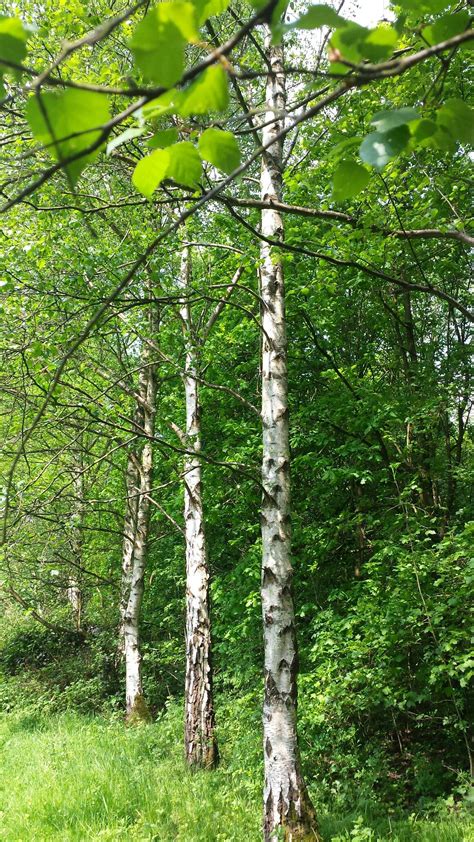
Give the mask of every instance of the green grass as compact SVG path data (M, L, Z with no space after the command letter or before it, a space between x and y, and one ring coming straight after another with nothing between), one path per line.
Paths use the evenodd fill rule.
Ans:
M140 842L151 840L189 842L257 842L260 838L260 775L258 756L258 730L250 729L248 734L232 735L232 728L220 735L224 761L218 771L190 774L183 765L180 737L181 711L175 704L157 723L134 728L125 728L121 721L73 714L50 716L13 714L0 720L0 839L9 842L67 842L89 840ZM435 822L419 819L390 822L382 818L325 815L321 812L321 829L325 840L368 842L383 840L401 842L474 842L474 825L466 818L449 818Z

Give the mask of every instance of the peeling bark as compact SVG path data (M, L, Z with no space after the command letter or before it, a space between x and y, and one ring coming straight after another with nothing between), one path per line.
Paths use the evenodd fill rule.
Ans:
M186 353L184 380L186 411L185 443L189 454L185 457L184 474L184 510L186 557L186 664L185 687L185 755L189 766L197 768L211 768L216 765L218 759L215 729L212 685L211 634L209 604L209 574L202 497L202 468L199 456L201 441L200 405L198 384L199 368L199 354L193 335L190 306L183 300L180 310L185 339ZM184 248L182 256L180 275L180 286L186 291L189 283L191 271L189 246Z
M302 777L297 739L296 717L297 699L297 651L292 590L290 503L290 462L288 413L287 348L283 268L280 259L271 252L271 247L263 240L261 247L262 351L263 496L262 507L262 579L261 586L264 638L264 681L263 730L265 775L264 790L264 841L269 842L283 838L287 840L318 840L315 814ZM283 127L286 98L283 47L271 45L271 34L266 27L265 44L269 65L269 73L267 77L265 127L262 132L262 143L267 144ZM263 155L261 174L261 198L263 202L282 201L283 141L275 141ZM262 235L274 240L283 238L283 222L278 210L267 208L262 210L261 225Z

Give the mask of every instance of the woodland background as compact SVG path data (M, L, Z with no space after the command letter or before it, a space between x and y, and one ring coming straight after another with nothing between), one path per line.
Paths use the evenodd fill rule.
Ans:
M43 415L22 451L22 438L41 406L55 370L90 318L153 239L200 192L168 182L149 200L135 190L130 175L147 150L148 134L135 136L94 160L74 186L59 173L1 217L0 425L2 486L8 489L7 532L0 563L0 839L110 839L251 840L260 834L262 650L260 583L261 340L257 272L260 250L259 160L161 244L68 361ZM469 51L459 49L421 63L409 72L353 91L305 122L284 141L283 202L316 213L284 212L284 244L274 252L284 265L287 315L294 585L299 651L299 734L303 768L325 839L472 840L472 623L474 511L469 234L471 165L466 124L442 143L411 142L380 169L371 168L362 192L352 194L356 170L332 185L342 159L354 162L373 115L383 109L419 108L426 121L447 101L470 101ZM185 575L183 531L183 443L176 429L185 425L183 382L187 341L179 317L181 260L187 243L192 263L188 299L198 351L204 511L210 572L215 706L221 767L191 775L184 768L181 743L184 670ZM124 667L117 655L127 466L150 306L160 314L153 480L144 593L140 624L144 692L154 722L134 728L124 726ZM212 124L233 132L244 160L253 153L265 93L265 59L261 26L231 53L230 102ZM75 39L120 10L101 2L25 2L16 3L12 14L39 27L29 40L27 65L48 66L64 38ZM25 79L8 77L2 116L2 196L6 204L52 162L25 122ZM295 111L327 83L316 75L329 69L323 31L293 30L285 34L288 104ZM94 48L70 56L64 75L110 87L129 76L128 24ZM421 27L469 11L470 4L441 4L434 11L414 2L394 7L402 45L422 50ZM238 1L213 21L205 37L222 43L253 10ZM204 342L199 338L238 268L243 272ZM187 138L213 120L198 116L176 123ZM203 191L220 179L210 165L200 178ZM71 586L79 590L80 618L71 596ZM340 12L350 18L358 12L349 2ZM436 233L409 237L413 229Z

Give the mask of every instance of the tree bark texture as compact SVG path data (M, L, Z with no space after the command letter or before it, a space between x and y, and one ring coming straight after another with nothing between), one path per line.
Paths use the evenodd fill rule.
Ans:
M267 243L262 242L260 271L262 310L262 414L263 432L262 571L261 588L264 636L264 683L263 728L265 777L264 786L264 840L318 840L315 814L302 777L297 738L297 649L292 584L290 504L290 471L286 329L284 281L282 263ZM262 135L263 144L268 143L283 127L286 98L283 47L272 45L268 28L265 37L266 53L269 63L266 91L266 110ZM261 173L261 201L282 200L283 147L281 141L275 141L263 155ZM262 234L273 239L283 239L283 221L278 211L264 208L261 219Z
M73 566L68 578L68 584L66 595L72 611L75 627L79 633L82 629L84 598L82 585L83 543L83 528L85 512L84 485L84 478L82 458L78 458L73 467L73 483L74 495L70 541L72 561Z
M156 380L156 364L152 361L149 345L144 343L141 355L141 364L133 425L138 436L138 444L131 447L128 457L126 479L126 502L122 564L121 637L126 677L126 714L129 721L149 718L149 712L143 694L139 627L141 606L143 597L147 547L149 538L150 498L152 490L153 458L153 439L155 427L157 385ZM157 316L150 312L150 330L152 335L157 332Z
M199 371L199 350L194 336L190 307L187 301L183 298L180 310L184 333L186 355L184 379L186 414L185 442L187 451L184 468L184 511L186 558L186 633L185 716L185 752L187 763L193 768L211 768L218 762L212 687L211 634L209 602L209 572L202 498L202 467L199 455L201 447L201 412L198 383ZM180 274L180 286L188 295L191 276L191 256L189 247L185 247L182 254Z

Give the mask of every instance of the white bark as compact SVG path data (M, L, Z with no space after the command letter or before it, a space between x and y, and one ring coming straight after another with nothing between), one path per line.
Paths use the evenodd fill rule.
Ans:
M122 563L121 639L122 652L125 662L125 676L126 710L127 717L131 717L134 713L136 706L143 697L143 692L141 676L141 658L139 642L139 620L140 610L143 593L143 580L136 565L135 553L138 525L139 494L138 490L139 482L138 457L137 452L131 452L128 457L126 481L126 495L127 493Z
M189 766L211 768L217 761L217 750L214 732L214 715L212 690L211 637L209 606L209 574L202 497L202 469L199 455L201 444L200 406L198 385L199 367L198 350L194 341L189 304L183 299L180 312L184 330L186 353L184 380L186 411L185 443L189 454L185 457L184 474L184 507L186 562L186 664L185 687L185 754ZM182 254L180 277L180 285L187 294L191 271L189 247L185 247Z
M144 343L141 359L141 366L134 423L137 434L143 436L138 446L132 448L128 457L126 481L126 505L122 562L122 588L120 637L125 664L126 682L126 711L128 719L139 719L147 717L148 712L143 693L139 628L141 607L143 596L150 513L150 497L152 490L153 456L153 442L156 408L156 365L150 361L151 353L148 343ZM156 319L150 316L150 327L153 332L156 328Z
M73 478L74 500L72 510L72 518L70 542L73 567L74 572L69 575L66 595L71 608L76 628L78 632L82 630L83 606L84 601L81 578L81 574L83 547L83 526L85 511L83 463L80 457L73 467Z
M83 596L81 587L78 580L74 575L69 576L67 592L67 598L71 606L75 624L77 631L81 631L82 625L82 618Z
M282 831L284 840L318 839L315 815L302 778L297 740L296 715L297 693L297 650L292 585L290 502L290 463L288 413L287 348L283 268L280 259L273 254L270 246L262 240L260 269L262 310L262 408L263 442L262 480L263 486L262 517L262 582L261 586L264 638L264 675L265 685L263 715L265 780L264 785L264 837L265 841L280 839ZM271 36L267 27L265 41L270 70L267 78L265 123L274 120L262 130L262 143L267 144L283 127L286 98L283 47L271 45ZM261 174L261 200L282 200L282 141L275 141L263 155ZM278 210L263 209L261 220L262 234L273 239L283 239L283 222Z

